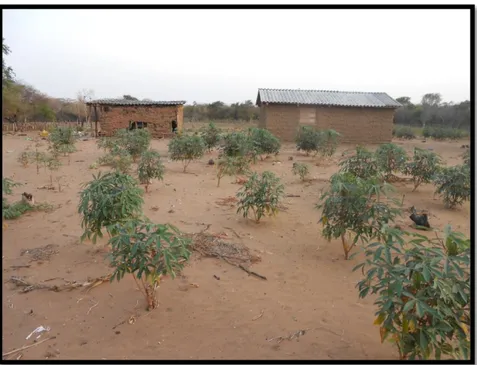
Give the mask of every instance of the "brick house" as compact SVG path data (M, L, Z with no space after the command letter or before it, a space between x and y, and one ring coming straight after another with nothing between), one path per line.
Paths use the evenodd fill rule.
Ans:
M86 103L89 108L89 114L95 123L95 133L97 137L99 133L105 136L109 136L113 135L115 130L126 128L130 129L139 128L147 128L150 132L153 138L163 138L171 135L173 131L173 125L176 125L177 131L182 131L183 125L183 106L186 101L143 101L123 99L102 99L90 101Z
M309 90L272 89L259 89L256 103L260 108L259 127L267 129L286 143L294 141L299 126L310 125L320 129L332 129L342 134L342 143L367 144L391 142L392 136L394 111L402 105L385 93L348 92Z

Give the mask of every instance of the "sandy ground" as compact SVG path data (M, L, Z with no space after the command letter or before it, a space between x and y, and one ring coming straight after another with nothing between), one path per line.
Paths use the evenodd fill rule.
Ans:
M59 205L52 213L32 212L8 223L8 228L3 231L3 353L33 343L34 337L26 340L29 333L39 326L51 327L49 335L57 338L8 356L14 360L21 354L23 359L308 359L397 359L396 351L389 343L381 344L378 327L373 326L374 314L373 298L359 299L355 285L362 275L351 271L360 257L345 262L340 241L328 242L321 237L318 212L314 206L329 177L337 170L337 162L342 152L351 146L341 146L332 162L318 166L312 163L311 175L317 180L304 185L291 171L293 161L313 162L313 158L298 155L292 145L285 145L275 164L271 158L253 167L256 171L271 170L282 178L288 193L301 196L285 199L286 210L274 218L266 218L258 225L235 214L235 208L216 205L217 199L235 195L240 186L230 177L225 177L217 189L214 167L207 166L208 159L217 157L216 151L189 165L187 174L182 173L182 163L164 161L167 169L164 182L154 182L145 198L144 212L155 222L174 224L185 232L199 232L205 224L211 224L209 232L229 234L231 240L239 240L229 228L239 233L241 241L263 259L251 268L269 279L264 281L248 275L242 270L215 259L193 259L186 267L181 278L164 281L158 292L160 308L146 313L144 299L129 276L119 282L103 284L86 293L78 289L67 292L36 290L24 294L9 281L11 276L21 276L32 282L64 283L62 279L79 282L111 273L101 248L105 240L94 246L90 243L80 243L80 218L76 211L80 184L89 181L94 171L88 168L103 152L98 150L94 140L77 142L78 150L54 176L62 175L62 192L37 189L49 183L49 174L41 170L38 176L34 166L23 168L16 160L20 152L33 143L20 136L3 136L3 174L23 183L8 200L18 200L23 192L33 193L36 201ZM411 184L399 183L397 189L406 195L404 205L430 210L430 224L439 229L448 224L468 235L470 231L470 207L468 203L454 211L445 209L441 200L433 198L433 186L426 184L413 193ZM413 146L434 148L450 165L460 163L461 145L469 142L397 141L411 153ZM58 245L55 253L48 259L32 261L32 256L21 252L49 244ZM278 342L266 339L290 335L300 330L309 330L298 340ZM167 156L167 141L153 141L151 146ZM43 334L39 341L49 336ZM404 215L403 222L410 222Z

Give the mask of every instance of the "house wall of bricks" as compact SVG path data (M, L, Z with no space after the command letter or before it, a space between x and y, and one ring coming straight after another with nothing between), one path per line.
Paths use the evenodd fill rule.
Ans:
M143 122L147 123L147 127L153 138L162 138L172 132L172 121L176 119L178 126L178 131L182 131L183 127L183 105L176 106L97 106L98 111L99 129L104 136L112 136L115 130L120 129L129 128L130 121L137 122Z
M390 142L392 140L393 120L395 110L388 108L384 109L372 108L317 107L315 125L316 129L332 129L342 134L341 143L358 144L373 144ZM284 142L294 142L299 125L300 117L300 106L293 105L269 105L260 106L265 109L261 114L261 120L259 124L263 125L271 132L278 137Z

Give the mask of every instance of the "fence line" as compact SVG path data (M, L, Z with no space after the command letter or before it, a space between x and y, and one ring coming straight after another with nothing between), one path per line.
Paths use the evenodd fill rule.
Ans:
M73 122L36 122L18 123L14 124L9 122L2 122L2 132L7 132L24 131L22 132L31 131L38 131L47 130L53 126L72 127L80 126L81 124L75 121ZM89 127L85 122L84 127L85 129Z

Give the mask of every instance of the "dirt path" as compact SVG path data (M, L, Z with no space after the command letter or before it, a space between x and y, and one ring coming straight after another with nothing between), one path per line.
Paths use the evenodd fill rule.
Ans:
M3 136L4 175L24 183L9 200L18 199L23 191L33 193L37 202L46 201L59 207L51 213L29 213L15 221L8 221L8 227L3 233L3 352L32 343L26 336L40 325L51 327L50 334L56 338L21 352L24 359L208 359L396 359L396 351L389 345L380 343L378 328L373 323L375 309L371 299L359 300L355 285L362 273L351 273L357 261L344 261L341 246L338 241L327 242L320 236L319 213L314 207L322 188L327 187L327 180L337 169L337 161L346 147L340 147L333 162L319 166L312 164L311 175L317 179L311 184L301 184L291 171L293 161L312 161L309 157L298 156L291 145L285 147L276 164L270 159L259 163L254 169L273 171L284 180L287 194L301 195L284 201L286 209L273 219L265 219L258 225L235 214L235 208L216 205L217 199L234 196L239 187L230 177L225 177L217 189L214 167L207 166L208 159L217 157L215 153L189 165L190 174L184 174L180 163L169 162L165 157L166 174L164 182L154 182L145 200L144 212L155 222L170 223L187 232L199 232L208 223L212 233L226 232L232 240L239 240L232 231L237 233L244 244L261 257L261 262L254 265L253 270L267 277L266 281L249 276L243 271L214 259L193 259L178 279L165 281L159 290L160 308L146 313L144 300L131 279L101 285L87 293L77 290L57 292L37 290L22 294L8 279L12 276L21 276L32 282L58 278L47 283L62 285L65 280L83 281L110 273L101 242L97 246L79 243L80 219L76 212L80 184L89 180L94 171L88 168L102 153L96 149L95 141L79 141L70 166L66 163L56 175L63 175L63 192L37 189L49 183L49 175L42 170L38 176L34 166L23 168L15 159L31 142L20 136ZM445 210L441 200L433 200L433 186L427 185L412 193L410 185L398 184L399 191L406 194L405 204L429 210L431 224L442 229L447 223L468 235L470 230L470 207L467 203L456 211ZM433 148L450 164L460 163L461 142L400 142L410 152L414 146ZM21 252L50 244L51 257L39 257ZM301 330L308 330L296 340L279 342L270 339L295 333ZM167 141L153 141L153 147L167 156Z

